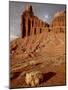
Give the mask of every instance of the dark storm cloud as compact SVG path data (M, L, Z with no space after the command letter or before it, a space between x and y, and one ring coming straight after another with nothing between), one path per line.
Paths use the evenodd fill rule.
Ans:
M34 14L44 21L48 22L49 23L52 19L54 15L56 12L65 10L66 5L65 7L65 5L55 4L48 4L34 3L28 3L22 2L18 2L14 1L16 2L10 1L9 4L9 14L10 18L9 16L10 22L10 35L18 35L19 37L20 33L20 15L21 15L23 11L25 6L27 5L25 4L29 4L32 5L34 13Z

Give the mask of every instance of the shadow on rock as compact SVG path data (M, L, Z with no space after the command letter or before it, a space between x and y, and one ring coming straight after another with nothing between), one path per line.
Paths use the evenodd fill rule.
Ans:
M52 77L56 75L56 73L54 72L49 72L44 74L43 75L43 82L45 82L52 78Z
M10 79L13 80L11 79L16 79L21 73L22 72L15 72L10 74Z

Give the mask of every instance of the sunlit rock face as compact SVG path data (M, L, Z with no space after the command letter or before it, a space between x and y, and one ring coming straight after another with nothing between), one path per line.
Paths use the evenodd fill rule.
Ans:
M40 84L41 82L42 80L43 82L43 76L42 72L38 71L32 71L34 72L27 73L25 77L25 80L26 84L32 87L34 87Z
M34 14L32 6L27 6L21 16L21 31L22 33L21 34L22 38L26 36L26 37L32 35L38 34L44 32L44 31L48 31L49 30L48 26L49 27L48 23L44 22L41 20L36 16Z
M66 22L65 24L66 20L65 22L66 18L65 16L67 16L65 14L67 13L64 11L60 12L59 12L55 14L53 19L50 25L50 27L51 31L58 32L65 32Z

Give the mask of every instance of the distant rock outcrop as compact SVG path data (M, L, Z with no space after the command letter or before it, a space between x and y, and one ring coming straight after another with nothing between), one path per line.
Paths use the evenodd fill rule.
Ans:
M66 26L66 16L65 18L66 12L64 11L60 12L59 12L55 14L53 19L50 25L50 30L54 32L65 32Z

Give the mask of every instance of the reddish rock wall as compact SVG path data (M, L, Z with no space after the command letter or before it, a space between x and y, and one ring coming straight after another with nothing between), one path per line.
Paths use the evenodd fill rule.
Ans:
M35 17L33 11L32 6L30 6L22 13L21 18L21 26L22 38L26 36L28 36L38 34L43 32L44 31L48 31L48 29L49 25L46 23L45 23L36 16Z
M51 31L58 32L65 32L66 26L66 12L59 12L57 13L56 13L50 25L50 27Z
M27 36L39 34L46 31L47 32L53 31L54 32L65 32L66 22L65 24L66 20L66 16L65 18L66 15L66 12L59 12L55 14L53 19L51 23L50 22L50 26L48 23L44 22L41 20L36 16L35 16L33 11L32 6L28 6L24 11L21 16L21 35L23 39L26 35L27 38Z

